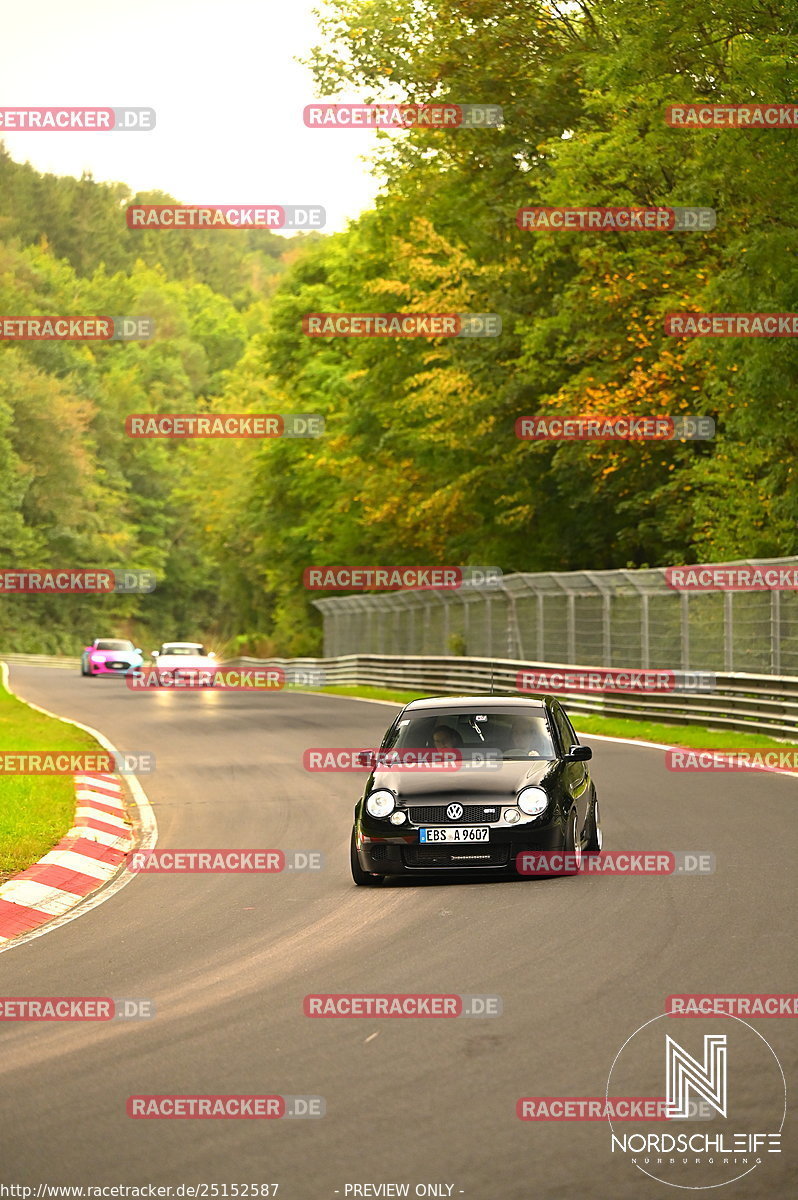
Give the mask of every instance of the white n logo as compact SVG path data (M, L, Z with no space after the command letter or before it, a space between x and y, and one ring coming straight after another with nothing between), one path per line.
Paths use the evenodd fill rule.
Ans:
M709 1102L723 1118L727 1117L727 1058L726 1035L704 1035L704 1060L701 1064L670 1037L666 1034L666 1117L689 1119L689 1091Z

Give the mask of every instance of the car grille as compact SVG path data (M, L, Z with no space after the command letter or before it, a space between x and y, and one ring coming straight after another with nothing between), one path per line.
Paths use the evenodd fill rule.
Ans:
M388 847L385 845L380 845L370 844L368 848L372 860L379 861L386 859L388 854Z
M453 820L446 815L446 804L408 807L406 811L411 822L417 825L455 825L479 823L483 824L496 823L500 820L502 806L498 803L494 805L463 805L463 816Z
M408 846L403 849L403 861L405 866L421 868L428 867L442 867L466 869L470 867L483 867L508 865L510 845L490 846L484 843L471 845L462 845Z
M119 661L106 661L105 666L110 669L115 670L124 670L128 669L129 665L128 663Z

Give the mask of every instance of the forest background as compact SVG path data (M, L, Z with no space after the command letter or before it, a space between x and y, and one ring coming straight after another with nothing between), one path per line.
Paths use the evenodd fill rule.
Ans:
M4 597L0 606L0 649L73 654L95 635L128 634L146 649L166 638L202 639L229 653L302 655L320 651L320 618L301 582L305 566L332 564L497 564L506 572L630 567L798 553L796 343L789 339L674 339L662 331L665 312L798 311L798 129L673 129L663 119L668 104L795 101L797 8L744 0L674 6L670 0L545 4L532 0L327 0L312 61L318 95L343 99L500 104L506 121L500 129L416 130L382 136L376 168L387 180L375 206L340 233L282 238L265 231L130 231L123 210L131 202L169 203L172 196L40 173L0 152L0 310L5 314L140 314L155 318L156 337L142 343L0 343L0 554L5 567L113 567L153 569L159 585L149 596ZM718 422L715 441L532 443L515 438L516 417L535 414L708 414ZM312 339L302 335L302 315L318 311L497 312L504 332L496 339ZM514 220L519 206L698 205L717 210L717 228L709 233L600 233L521 231ZM319 439L163 441L127 438L124 416L131 413L320 413L327 432Z

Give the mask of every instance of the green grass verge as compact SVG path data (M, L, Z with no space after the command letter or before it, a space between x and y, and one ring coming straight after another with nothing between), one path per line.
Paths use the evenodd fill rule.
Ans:
M326 693L367 699L384 700L404 704L412 700L422 698L429 693L421 691L399 691L377 687L352 685L354 686L330 686L318 689L311 689L291 688L291 690L307 690L320 691Z
M72 825L75 811L75 790L73 776L40 776L0 775L0 882L31 865L56 844ZM31 709L0 686L0 750L7 752L32 751L96 751L100 748L93 738L81 730Z
M793 744L766 735L713 729L705 726L655 722L647 720L586 715L573 711L571 717L577 732L586 735L595 734L700 748L725 749L745 749L761 747L792 747ZM421 691L406 692L367 686L337 686L318 689L330 694L392 701L403 704L428 694Z
M767 735L729 730L714 729L706 726L651 722L643 719L611 718L586 715L575 712L570 715L577 731L586 735L594 734L665 743L689 747L719 749L749 749L770 747L789 748L798 748L791 743Z

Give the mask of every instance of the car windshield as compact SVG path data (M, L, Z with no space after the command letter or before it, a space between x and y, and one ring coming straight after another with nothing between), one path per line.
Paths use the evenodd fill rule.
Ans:
M95 646L97 650L106 651L128 651L134 649L132 641L118 639L118 640L105 639L96 641Z
M404 714L399 723L391 732L385 744L386 749L418 748L461 749L465 757L487 749L500 752L502 759L554 758L555 754L543 709L523 708L498 708L465 710L461 708L411 711Z
M202 645L181 645L163 644L162 651L163 655L176 656L182 655L187 656L206 656L206 651Z

